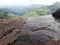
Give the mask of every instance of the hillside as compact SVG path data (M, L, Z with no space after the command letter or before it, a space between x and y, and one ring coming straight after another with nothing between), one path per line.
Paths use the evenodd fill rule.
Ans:
M60 3L59 2L55 2L54 4L46 6L42 6L34 9L35 10L28 11L24 16L25 18L30 17L37 17L45 15L50 15L58 9L60 8Z
M21 17L17 15L12 13L8 13L8 12L1 9L0 10L0 19L11 19L9 18L13 19L15 18L19 18Z
M46 15L50 15L58 9L60 8L60 3L58 2L55 3L51 5L45 6L47 5L43 6L45 5L41 5L37 4L38 5L35 4L27 6L9 6L1 7L0 9L4 11L5 12L7 12L10 17L15 17L13 16L18 17L21 16L25 18L30 17L36 17ZM10 16L11 14L12 16Z
M39 7L42 7L42 5L32 5L28 6L11 6L3 7L2 10L6 11L10 13L11 13L22 16L23 15L28 12L33 10Z
M54 3L53 5L47 6L52 12L54 12L58 9L60 8L60 3L58 2Z

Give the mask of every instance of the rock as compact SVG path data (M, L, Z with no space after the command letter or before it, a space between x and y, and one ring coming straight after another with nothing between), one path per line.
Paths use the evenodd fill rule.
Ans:
M40 18L41 17L34 19L28 21L27 19L26 21L23 19L13 19L15 20L10 19L6 19L0 20L0 31L2 34L4 30L4 32L7 31L12 31L14 32L19 31L15 34L17 34L21 35L11 44L14 45L60 45L60 32L59 23L54 21L53 17L52 19L47 19L51 17L45 18L47 17L43 18L44 17ZM13 31L14 29L15 31ZM16 29L17 30L15 30L15 29ZM8 34L8 33L7 32L7 34ZM0 36L1 36L1 35L0 34ZM14 36L15 36L15 35L14 34Z
M11 28L9 29L19 27L23 25L24 25L25 21L25 20L21 18L19 19L0 19L0 27L4 29L6 26L6 29L8 29Z
M27 20L26 21L26 22L21 28L24 32L25 30L24 34L25 32L29 32L27 34L29 35L25 35L21 37L23 38L19 37L15 42L14 45L18 45L16 44L21 45L60 45L60 40L59 42L60 38L60 28L59 27L60 23L57 22L50 16L45 17L47 16L44 17L43 15L43 17L39 18L41 17L30 20L31 19ZM20 43L19 44L19 42L20 42ZM23 34L23 33L22 33L22 34Z
M15 45L21 45L19 44L24 45L31 45L29 43L31 42L32 38L31 39L31 34L25 31L22 31L20 37L12 44Z
M23 24L24 26L25 20L21 18L19 19L0 19L0 39L12 32L13 30L17 29L15 32L18 30L22 31L21 30L20 28Z
M28 24L23 24L25 25L21 28L24 30L31 31L35 31L39 29L40 28L42 27L38 24L34 23L26 23Z
M58 40L58 35L60 35L52 31L46 30L37 30L39 31L34 31L32 35L33 38L39 40L40 42L44 42L52 40L52 39L57 40Z
M52 16L56 19L60 19L60 9L59 9L53 13L52 12Z

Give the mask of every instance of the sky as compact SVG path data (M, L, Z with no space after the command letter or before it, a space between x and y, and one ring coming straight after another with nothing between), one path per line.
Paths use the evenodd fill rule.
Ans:
M60 2L60 0L0 0L0 6L9 5L27 5L36 4L49 5L50 5L56 2Z

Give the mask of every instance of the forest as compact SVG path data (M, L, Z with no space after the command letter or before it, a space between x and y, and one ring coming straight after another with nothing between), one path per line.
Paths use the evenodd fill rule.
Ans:
M0 7L0 17L1 19L6 18L17 18L21 17L25 18L32 17L37 17L45 15L50 15L58 9L60 8L60 3L58 2L56 2L52 5L47 5L49 6L45 5L36 5L24 6L19 6L15 7L17 6L12 6Z

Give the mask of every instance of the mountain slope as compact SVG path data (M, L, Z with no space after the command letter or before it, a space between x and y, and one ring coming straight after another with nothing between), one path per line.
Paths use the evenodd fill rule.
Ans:
M3 7L2 10L7 11L5 12L11 13L22 16L23 15L28 12L34 10L34 9L42 7L42 5L32 5L28 6L15 6Z
M8 13L8 12L1 9L0 10L0 19L4 19L15 18L19 18L20 16L12 14L13 13Z
M4 11L12 14L21 16L28 15L32 14L35 15L44 15L51 14L55 11L60 8L60 3L58 2L57 2L52 5L47 6L36 4L38 5L35 4L27 6L9 6L3 7L0 9L4 10ZM36 13L34 14L32 13ZM38 13L39 14L37 14L37 13Z
M47 6L52 12L53 12L60 8L60 3L58 2L54 3L53 5Z

